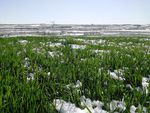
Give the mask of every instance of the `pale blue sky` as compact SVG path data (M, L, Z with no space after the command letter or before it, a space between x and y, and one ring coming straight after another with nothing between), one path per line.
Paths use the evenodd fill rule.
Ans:
M0 0L0 24L8 23L15 24L19 24L24 23L22 24L39 23L51 23L51 21L55 21L56 24L109 24L150 24L150 0Z

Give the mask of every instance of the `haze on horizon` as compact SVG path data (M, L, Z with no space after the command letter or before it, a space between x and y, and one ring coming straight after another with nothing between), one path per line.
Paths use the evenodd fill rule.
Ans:
M150 24L150 0L0 0L0 24L36 24L45 23L49 24L53 21L57 24Z

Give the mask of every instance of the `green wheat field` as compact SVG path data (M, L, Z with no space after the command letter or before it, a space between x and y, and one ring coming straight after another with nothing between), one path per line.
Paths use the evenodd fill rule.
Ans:
M150 88L149 84L150 80L150 37L138 36L119 36L115 37L111 36L89 37L80 36L76 37L37 37L32 36L28 37L23 37L1 38L0 41L0 113L72 113L146 113L150 113Z

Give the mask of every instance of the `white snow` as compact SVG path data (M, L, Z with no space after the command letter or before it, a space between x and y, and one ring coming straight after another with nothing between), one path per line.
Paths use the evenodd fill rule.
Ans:
M130 107L130 113L135 113L135 112L137 108L133 105Z
M124 101L120 101L114 100L110 102L110 110L113 111L117 109L119 109L119 111L123 111L126 110L126 106L124 105L126 105Z
M24 45L28 43L28 41L26 40L20 40L18 41L19 43Z
M83 42L87 40L85 39L81 39L77 38L79 39L74 39L75 41L79 41Z
M106 42L106 40L102 40L102 39L95 40L83 39L74 39L75 41L79 41L85 43L83 44L88 44L97 45L102 44Z
M142 80L142 86L143 90L147 95L148 93L148 89L149 85L148 81L149 83L149 78L145 77L143 77Z
M75 87L78 88L82 87L82 83L78 80L77 81Z
M143 112L141 113L148 113L147 110L147 108L143 106L142 108L141 104L139 104L138 107L135 107L133 104L130 108L130 113L139 113L137 111L139 110Z
M82 87L82 83L78 80L77 80L76 84L69 84L65 86L67 89L73 88L76 89L77 87L77 89Z
M100 39L98 40L88 40L84 42L87 44L98 45L106 42L105 41L105 40Z
M29 73L27 76L27 81L34 80L34 74L33 73Z
M48 51L48 55L52 57L56 56L55 55L55 53L50 51Z
M118 72L116 69L114 72L108 71L108 72L112 78L118 80L122 81L126 79L122 77L123 74Z
M85 111L80 109L81 108L76 107L75 104L69 103L71 102L66 102L63 100L59 99L55 99L53 102L53 104L54 104L57 111L61 113L87 113Z
M27 56L24 60L24 66L25 68L29 68L30 66L30 64L29 60L30 60Z
M47 42L47 45L50 47L58 47L63 46L62 43L56 42L57 43L52 42L54 43L50 42Z
M97 54L98 53L110 53L110 51L108 50L101 50L95 49L97 50L92 50L92 52Z
M26 56L25 61L29 61L29 58L27 57Z
M86 45L80 45L74 44L70 44L71 48L74 49L85 49L86 47Z
M48 72L47 75L50 76L50 72Z
M62 55L62 53L58 51L48 51L48 55L52 57L58 56Z
M90 110L91 113L109 113L108 112L102 109L103 106L104 106L104 103L101 102L101 101L98 101L98 100L97 101L96 100L92 101L91 99L88 98L85 98L85 96L83 96L80 99L81 100L81 106L86 108L85 109L87 111L87 113L89 113L89 110ZM87 109L87 108L89 108ZM90 109L88 110L88 109Z
M51 73L49 71L47 74L47 78L49 81Z
M124 70L120 69L116 70L114 70L115 73L121 76L125 75L124 74Z
M110 76L115 79L119 79L119 78L116 74L115 72L109 72Z
M82 96L80 100L81 100L81 107L82 105L83 109L81 109L74 104L69 102L67 102L61 99L54 99L53 103L55 106L57 111L61 113L109 113L101 108L105 105L101 102L99 101L91 101L91 99L87 98L84 97L86 96Z

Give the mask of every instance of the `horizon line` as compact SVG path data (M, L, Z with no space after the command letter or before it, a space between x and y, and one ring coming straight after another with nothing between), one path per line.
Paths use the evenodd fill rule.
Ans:
M43 24L50 25L150 25L150 23L146 24L134 23L119 23L121 24L117 23L110 23L98 24L90 23L92 24L86 23L88 24L84 23L0 23L0 25L43 25L41 24L45 25Z

